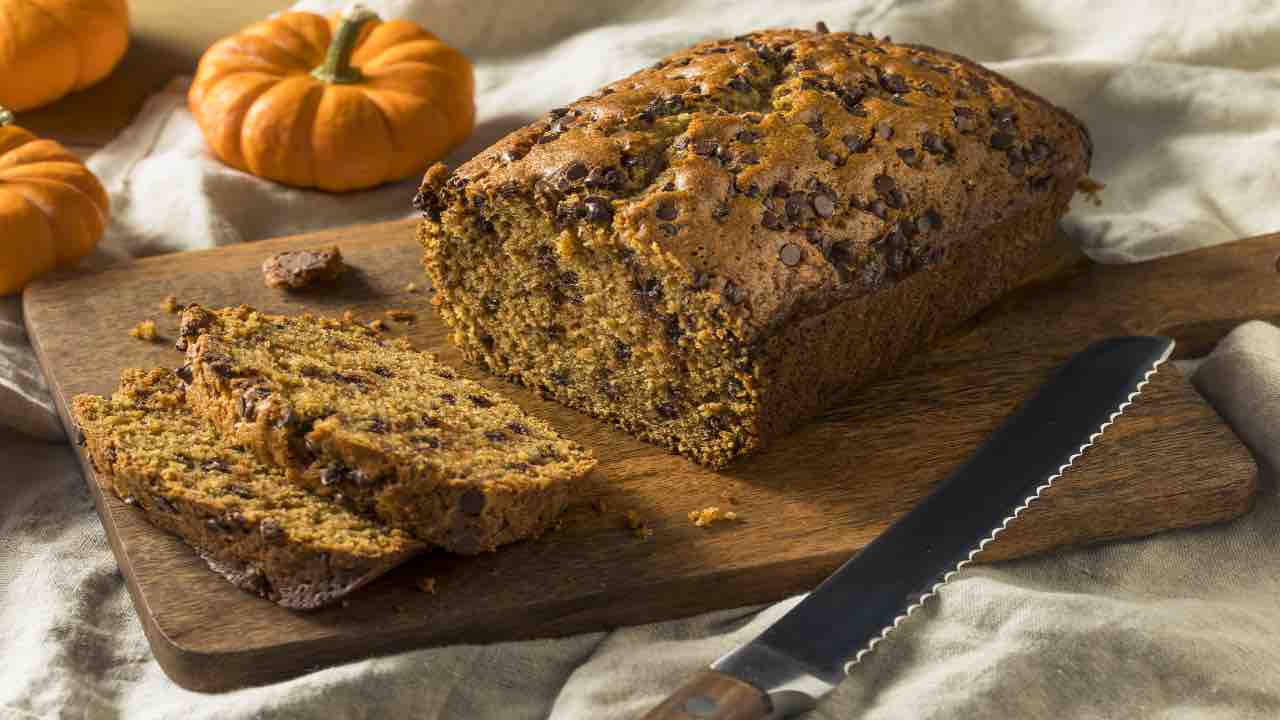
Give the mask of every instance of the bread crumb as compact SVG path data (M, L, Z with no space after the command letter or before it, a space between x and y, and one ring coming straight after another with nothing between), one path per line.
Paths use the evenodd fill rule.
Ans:
M416 317L416 313L412 311L399 309L389 309L385 311L385 315L390 319L394 321L407 322L412 322Z
M632 531L633 535L639 539L643 540L652 536L654 532L643 520L635 510L629 510L625 512L624 517L626 524Z
M432 594L436 594L436 578L432 577L426 577L418 579L417 583L418 589L425 593Z
M1077 190L1085 195L1088 200L1096 207L1102 204L1099 193L1106 187L1106 185L1086 176L1081 178L1077 183Z
M418 290L418 285L414 282L410 282L406 284L404 290L408 293L416 293Z
M149 342L155 341L158 336L155 322L151 320L145 320L138 323L129 333L132 337Z
M720 507L716 506L709 506L702 509L689 512L688 516L695 526L700 527L709 527L714 523L721 520L730 522L738 520L738 515L732 511L722 511Z
M735 499L727 489L720 494L719 498L729 504L736 504L736 497Z
M178 302L176 296L172 295L166 295L161 302L161 308L170 314L175 314L184 308Z
M383 321L379 319L375 319L368 323L368 327L376 331L384 331L387 329L387 325Z
M356 315L353 311L348 309L343 312L342 317L343 321L348 323L352 323L356 322Z

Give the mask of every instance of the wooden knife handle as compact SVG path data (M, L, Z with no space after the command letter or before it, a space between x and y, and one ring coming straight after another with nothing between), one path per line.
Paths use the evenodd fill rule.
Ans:
M644 716L643 720L765 720L771 713L770 701L759 689L732 676L707 669L697 675L663 702Z

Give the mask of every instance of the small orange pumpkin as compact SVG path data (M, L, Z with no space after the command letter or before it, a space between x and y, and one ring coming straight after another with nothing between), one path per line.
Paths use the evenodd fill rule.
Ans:
M33 279L50 270L73 265L94 249L104 233L109 217L108 196L96 176L74 155L56 141L38 138L29 132L12 124L13 114L0 106L0 296L17 292Z
M228 165L283 184L339 192L365 188L419 174L470 135L474 122L474 79L468 59L413 23L402 20L381 21L376 14L358 5L333 18L302 12L288 12L258 23L213 45L201 59L187 100L212 152Z
M129 16L127 0L0 0L0 87L0 104L18 112L50 103L73 91L84 89L100 81L112 71L124 55L129 43Z

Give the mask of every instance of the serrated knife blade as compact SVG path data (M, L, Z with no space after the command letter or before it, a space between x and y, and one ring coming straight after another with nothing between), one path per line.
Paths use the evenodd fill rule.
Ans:
M1169 338L1134 336L1101 340L1070 359L1028 400L1010 415L984 444L926 498L818 586L808 596L751 642L724 656L645 716L649 719L748 720L789 717L811 709L843 679L850 669L985 547L1086 451L1137 397L1148 380L1171 354L1175 343Z

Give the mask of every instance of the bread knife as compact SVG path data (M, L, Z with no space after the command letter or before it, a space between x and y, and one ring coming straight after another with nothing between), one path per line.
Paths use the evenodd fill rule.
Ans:
M1160 337L1118 337L1097 342L1072 358L1006 420L982 446L925 499L830 576L796 606L749 643L717 660L645 716L646 720L754 720L791 717L811 709L843 679L862 658L936 592L1053 483L1126 409L1173 350L1174 341Z

